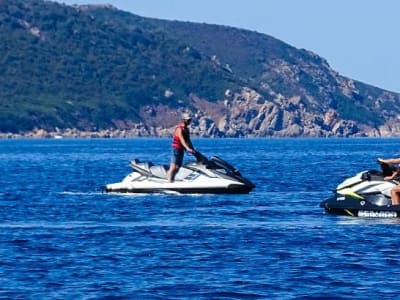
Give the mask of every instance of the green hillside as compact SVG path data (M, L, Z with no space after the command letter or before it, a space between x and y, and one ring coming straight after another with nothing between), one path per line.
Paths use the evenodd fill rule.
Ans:
M315 122L319 122L326 110L333 109L341 119L351 120L370 126L379 127L400 112L399 95L382 90L341 76L331 69L325 60L311 52L296 48L265 34L223 26L159 20L141 17L109 6L69 6L44 0L0 0L0 132L23 132L38 128L49 130L68 128L84 130L117 129L122 122L146 123L140 111L145 107L165 106L174 109L192 109L194 96L210 103L224 100L226 91L240 92L245 86L262 95L263 101L279 104L276 99L280 97L286 99L299 98L303 109L308 114L315 114Z
M230 74L205 59L194 49L169 37L157 28L149 25L142 26L139 18L118 10L111 9L82 10L50 2L34 1L7 0L0 2L0 35L2 42L0 46L1 67L0 87L0 131L15 131L28 130L34 127L50 128L59 127L75 127L83 129L111 127L113 119L139 120L137 110L142 104L163 103L174 105L183 102L187 104L189 93L195 93L210 100L221 98L226 87L233 87L235 81ZM103 19L104 14L113 19L128 18L130 23L123 26ZM174 97L164 97L165 91L173 86Z

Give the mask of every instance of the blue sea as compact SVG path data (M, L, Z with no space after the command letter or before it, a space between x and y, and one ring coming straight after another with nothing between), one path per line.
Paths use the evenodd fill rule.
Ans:
M377 169L376 158L399 156L400 139L193 139L196 149L208 156L216 155L231 163L257 186L249 195L172 195L156 194L122 195L102 193L105 184L119 181L130 172L129 161L134 158L168 165L170 157L170 139L87 139L0 140L0 299L368 299L400 299L400 220L394 219L360 218L328 215L318 206L344 178L364 169ZM184 160L191 160L192 156L186 155Z

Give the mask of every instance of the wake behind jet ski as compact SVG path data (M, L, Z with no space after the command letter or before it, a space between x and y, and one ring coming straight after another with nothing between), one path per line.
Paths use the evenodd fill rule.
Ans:
M130 162L130 166L133 168L133 172L126 176L121 182L109 184L105 186L105 192L128 193L152 193L167 192L190 193L209 193L216 194L220 193L237 194L249 193L255 187L254 184L240 174L238 170L225 161L216 156L214 156L208 159L200 153L196 151L195 156L197 160L184 164L179 170L175 176L174 182L169 182L167 178L168 166L164 165L155 165L151 162L142 162L136 159Z
M352 177L348 178L338 185L333 196L321 202L320 207L324 208L326 213L351 216L368 217L400 217L400 205L392 205L391 192L392 188L399 184L400 178L395 176L392 180L385 180L385 177L393 175L394 170L393 166L380 162L381 170L369 170L361 172Z

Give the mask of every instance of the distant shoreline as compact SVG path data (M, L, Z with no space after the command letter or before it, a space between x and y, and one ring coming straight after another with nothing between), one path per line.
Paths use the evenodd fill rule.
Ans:
M168 137L172 134L166 130L161 131L157 134L152 135L147 133L142 130L133 129L131 130L111 130L89 131L83 131L75 129L69 129L62 131L53 131L49 132L45 130L41 129L37 129L28 132L20 133L0 133L0 139L65 139L78 139L101 138L129 138L152 137Z
M47 131L43 129L35 129L30 131L19 133L9 133L0 132L0 139L111 139L148 138L165 138L172 137L174 129L174 127L168 128L164 128L160 127L156 128L147 128L143 126L137 126L139 127L128 129L104 129L96 131L85 131L74 128L69 128L61 130L57 129L54 131ZM338 135L325 135L327 136L313 135L286 135L279 132L269 136L264 136L241 133L241 134L234 136L222 134L214 135L210 135L196 127L191 129L191 136L194 138L256 138L336 138L400 138L400 136L378 135L377 136L357 135L342 136Z
M0 132L0 140L24 139L28 140L41 139L55 139L53 140L62 139L123 139L146 138L172 138L172 132L165 130L157 132L153 134L146 133L135 130L112 130L90 131L81 131L73 129L75 130L70 130L54 132L48 132L44 130L38 130L22 133L4 133ZM278 135L270 136L258 136L252 135L235 137L229 136L213 136L192 134L192 138L229 139L258 139L256 138L265 139L283 139L287 138L296 139L324 139L328 138L335 139L335 138L342 139L356 138L357 139L363 138L368 139L396 139L400 138L400 136L350 136L346 137L342 136L285 136Z

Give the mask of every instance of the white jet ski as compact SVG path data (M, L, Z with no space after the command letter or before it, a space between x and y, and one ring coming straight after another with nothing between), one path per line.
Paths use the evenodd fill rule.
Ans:
M130 162L130 166L133 168L133 172L126 176L121 182L109 184L105 186L105 192L126 193L163 193L173 192L182 193L219 194L223 193L232 194L243 194L248 193L255 187L254 184L242 176L238 170L225 161L216 156L214 156L209 159L197 151L195 154L197 161L188 162L182 166L176 174L174 182L170 183L167 179L167 174L169 166L163 165L154 165L150 162L142 162L136 159Z
M392 175L394 168L387 164L381 162L381 171L375 170L368 170L360 172L352 177L348 178L338 185L332 196L320 203L320 207L324 208L326 213L351 216L368 217L400 217L400 205L392 205L391 194L391 189L399 184L400 177L393 180L384 180L384 177Z

